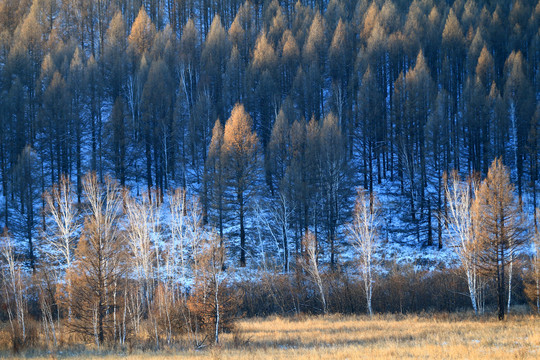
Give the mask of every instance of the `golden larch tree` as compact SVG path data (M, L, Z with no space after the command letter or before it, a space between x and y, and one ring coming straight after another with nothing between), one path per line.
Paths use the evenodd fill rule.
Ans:
M68 277L71 281L73 321L68 324L70 330L84 336L89 339L93 338L97 346L102 345L106 340L119 339L114 336L121 318L119 314L120 305L124 302L120 299L124 291L124 276L127 270L126 252L127 248L125 238L121 232L118 223L122 214L123 196L122 191L112 179L106 177L103 184L99 183L94 172L85 177L83 185L88 202L88 214L85 218L84 227L75 254L74 266L69 270Z
M518 200L514 193L514 186L511 184L507 168L503 165L502 160L499 158L493 161L486 178L476 192L476 198L471 210L475 227L475 235L478 247L479 266L486 274L495 277L498 301L498 319L503 321L505 314L507 281L506 276L506 266L510 265L524 241L525 220Z
M253 130L252 120L242 104L236 104L228 120L225 124L223 146L223 151L226 160L228 187L232 190L231 201L236 206L240 229L240 265L245 267L246 261L246 250L245 217L246 207L255 189L257 162L258 137Z

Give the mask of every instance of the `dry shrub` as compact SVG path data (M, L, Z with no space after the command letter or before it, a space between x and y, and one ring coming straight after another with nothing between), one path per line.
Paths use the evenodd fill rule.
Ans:
M39 323L32 319L27 319L25 326L25 338L23 338L23 334L22 330L18 324L14 322L13 330L9 329L7 336L9 340L9 347L14 354L17 354L24 350L29 349L36 348L39 343Z
M376 313L424 313L467 311L471 310L470 300L468 294L466 278L461 271L453 269L418 270L411 265L391 264L386 267L390 269L375 279L373 294L373 308ZM316 290L300 270L287 274L267 272L260 280L248 280L233 284L244 292L241 309L247 316L293 315L299 313L316 314L320 304ZM361 278L357 275L338 269L337 271L321 273L323 285L328 301L328 311L332 313L353 314L365 314L367 309ZM512 284L512 306L525 303L522 275L524 271L515 265ZM488 281L485 291L486 309L492 308L496 301L493 285Z
M262 274L261 279L253 280L245 280L234 285L242 290L243 295L241 307L247 317L260 316L267 316L275 314L285 314L289 315L296 314L301 311L300 305L304 300L302 298L305 293L303 281L299 281L290 274L283 274L276 271L269 271Z
M327 285L329 311L333 313L347 314L362 313L366 312L367 308L365 298L365 290L363 284L357 279L353 278L346 272L336 271L334 272L326 273L323 278L323 283Z
M417 270L411 265L401 266L394 263L389 272L378 281L374 293L374 307L378 312L409 313L453 311L470 308L470 301L467 296L467 288L466 279L453 271L445 270L421 271Z
M215 294L213 288L197 288L194 292L188 299L187 306L194 319L192 332L200 330L205 333L210 337L214 334L216 321L216 307ZM238 288L223 284L218 293L219 309L219 324L220 332L231 332L234 328L234 324L236 320L240 315L238 311L242 296L242 291Z
M526 274L524 281L524 293L531 309L540 315L540 309L539 294L538 285L535 278L530 274Z

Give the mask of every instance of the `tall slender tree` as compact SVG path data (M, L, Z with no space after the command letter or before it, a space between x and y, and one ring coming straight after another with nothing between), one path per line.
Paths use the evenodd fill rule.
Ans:
M240 229L240 266L246 266L246 231L245 227L246 217L246 212L250 201L254 195L257 187L256 186L258 162L258 136L252 131L253 124L250 116L245 110L243 105L237 104L232 111L230 117L225 124L222 150L225 156L227 167L227 181L228 187L232 193L229 196L231 203L234 204L238 219Z
M508 171L500 158L493 161L486 178L482 183L476 193L473 209L476 236L479 246L478 256L481 269L487 274L495 278L496 284L499 320L504 320L507 303L507 286L508 282L506 267L513 261L526 239L524 235L525 227L525 220L518 200L515 195L513 186L510 181Z

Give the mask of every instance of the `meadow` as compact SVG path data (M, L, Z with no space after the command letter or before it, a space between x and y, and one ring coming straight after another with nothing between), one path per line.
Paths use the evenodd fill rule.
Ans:
M124 353L99 353L90 349L80 351L66 350L58 353L28 352L13 358L62 358L107 359L123 358L132 360L159 359L232 359L245 360L268 359L452 359L540 359L540 318L528 315L513 315L502 323L490 317L476 318L442 314L438 315L413 315L409 316L389 315L375 316L371 319L365 316L342 316L336 315L289 318L279 317L238 321L236 332L221 335L221 345L188 351L171 348L157 352L128 351ZM9 353L3 352L4 357L13 357Z

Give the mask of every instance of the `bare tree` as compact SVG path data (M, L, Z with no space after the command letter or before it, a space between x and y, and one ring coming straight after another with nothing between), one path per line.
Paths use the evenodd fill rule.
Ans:
M540 231L536 225L533 238L533 244L534 252L532 258L532 268L533 286L534 288L532 296L528 297L532 298L536 306L537 312L540 313ZM535 216L540 217L540 213L538 209Z
M279 254L281 252L283 257L282 262L283 272L289 272L290 266L290 257L289 240L290 225L293 209L287 196L283 194L282 188L277 191L277 198L269 203L265 203L257 202L253 205L254 209L254 215L258 239L259 237L259 250L262 260L262 268L266 271L266 251L265 247L264 234L269 235L273 242L273 247L272 251Z
M188 259L187 254L190 220L191 213L188 212L190 203L185 190L180 188L169 193L170 229L170 237L166 243L161 253L163 260L164 270L158 286L156 290L156 297L155 301L159 309L159 314L163 319L161 322L165 328L168 344L172 341L174 322L174 309L179 307L182 311L187 308L187 286L189 280L188 271ZM188 327L191 319L189 315L184 312L184 320Z
M187 279L187 261L186 257L187 237L187 227L189 222L187 210L187 198L186 191L182 189L177 189L169 195L169 202L171 218L170 224L171 240L169 246L167 261L172 262L167 264L171 276L174 276L180 279L182 285L185 286Z
M460 179L458 174L455 170L450 177L450 185L445 178L445 192L447 200L447 204L448 214L446 223L451 234L449 244L451 248L455 251L466 274L469 294L475 314L478 314L482 307L479 301L480 281L480 275L478 271L478 244L475 238L473 218L471 215L471 209L473 202L472 195L476 190L476 184L473 179L469 179L467 183L463 183Z
M205 301L209 307L209 314L213 323L213 332L215 344L219 344L219 334L221 330L221 321L224 304L222 304L222 300L221 292L227 278L227 272L223 271L224 253L224 249L220 244L220 238L214 232L210 232L206 240L202 244L203 247L198 254L199 258L199 270L196 276L197 282L204 282L203 288L208 292L204 295Z
M57 262L62 262L65 267L65 271L64 275L70 271L73 263L73 254L76 244L76 234L79 228L79 225L76 220L77 212L74 205L71 181L65 176L61 176L59 183L53 187L51 192L46 192L45 195L48 213L54 221L55 227L52 236L47 236L46 238L53 251L50 255ZM72 315L71 302L71 279L66 277L67 304L68 310L68 318L70 322Z
M14 343L15 344L20 341L25 342L27 333L26 330L27 317L26 288L28 281L25 277L20 265L16 259L13 244L10 236L6 231L2 236L2 245L1 252L3 260L3 294Z
M54 322L53 313L54 306L56 305L54 295L54 287L57 284L52 281L54 276L55 276L53 266L50 264L45 264L40 267L39 275L37 282L39 293L39 304L42 316L42 320L41 320L47 344L52 345L51 348L56 349L58 344L56 331L57 327Z
M321 277L320 275L318 263L318 258L317 241L315 236L311 231L307 231L303 239L304 246L305 252L305 257L301 263L304 269L310 276L313 282L314 282L318 289L322 306L322 310L325 315L327 312L327 304Z
M126 212L128 222L127 233L128 242L134 262L136 279L141 286L139 296L154 329L154 334L156 343L156 347L159 347L159 334L157 320L154 313L151 309L153 302L153 297L157 284L157 276L160 270L159 267L160 262L159 247L156 243L156 237L160 237L159 220L159 208L157 204L150 201L151 196L143 196L140 202L129 196L125 196ZM159 199L156 195L154 198Z
M187 250L190 255L188 261L188 265L191 275L188 280L196 290L191 293L196 295L201 292L206 295L206 283L197 281L197 275L205 265L201 261L201 253L206 234L203 225L203 211L197 198L191 198L186 204L186 208L189 215L185 218L186 222L185 227L185 234L187 242ZM193 306L192 296L188 298L186 293L184 299L186 307L183 315L188 327L191 338L196 347L201 347L206 339L201 337L200 326L197 316L199 310L197 306Z
M358 189L352 223L348 227L352 243L359 256L360 268L364 284L368 312L371 317L373 315L372 304L373 283L374 281L373 276L375 261L373 256L380 245L378 235L380 204L373 193L369 194L366 190L360 187Z

